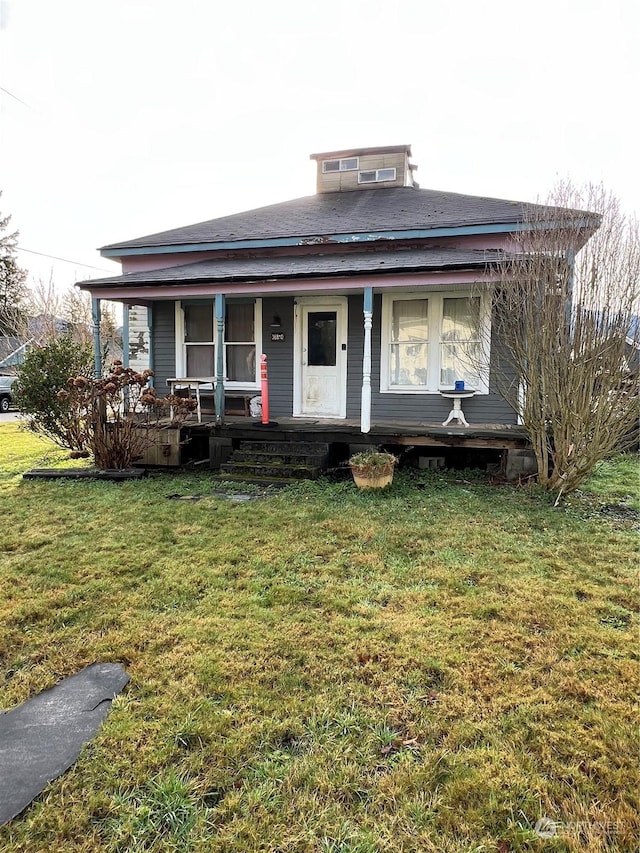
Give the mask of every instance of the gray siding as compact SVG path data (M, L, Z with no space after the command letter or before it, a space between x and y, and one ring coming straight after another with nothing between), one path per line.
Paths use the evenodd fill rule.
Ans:
M364 333L363 296L348 296L348 339L347 388L347 418L360 419L362 383L362 374L364 339ZM379 354L374 354L376 337L374 320L374 326L372 332L372 374L371 378L372 400L375 395L378 386L379 366L375 367L375 359L379 363ZM379 306L374 306L374 319L377 310L379 310ZM377 338L379 342L380 334L378 330Z
M263 298L262 307L263 330L262 328L263 352L267 357L268 363L270 417L278 417L291 416L293 409L293 368L294 336L294 301L292 297L275 297L271 298ZM271 342L271 332L284 333L285 341ZM282 326L278 328L271 328L272 319L275 315L279 316Z
M155 373L154 383L159 395L163 396L168 393L167 378L175 376L175 302L154 302L152 310L152 334L153 348L152 357L153 361L152 368Z

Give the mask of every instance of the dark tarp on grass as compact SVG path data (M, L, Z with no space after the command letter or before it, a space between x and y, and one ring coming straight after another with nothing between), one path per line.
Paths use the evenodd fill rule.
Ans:
M76 761L83 745L95 735L111 707L111 701L127 684L129 677L120 663L97 663L89 666L5 714L0 714L0 825L9 821L24 809L44 788L48 783L62 774Z

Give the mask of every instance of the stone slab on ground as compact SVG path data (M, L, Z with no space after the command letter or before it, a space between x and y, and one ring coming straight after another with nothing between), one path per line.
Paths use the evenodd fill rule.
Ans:
M112 470L104 470L88 468L69 468L53 469L33 469L23 474L23 479L93 479L109 481L119 481L142 478L146 476L146 470L141 468L135 468Z

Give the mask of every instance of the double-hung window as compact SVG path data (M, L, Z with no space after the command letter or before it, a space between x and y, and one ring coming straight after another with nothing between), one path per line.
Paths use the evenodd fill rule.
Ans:
M464 381L466 386L488 394L488 342L490 334L490 323L488 312L489 299L483 295L471 296L465 293L445 294L436 292L417 294L384 294L383 300L381 367L381 392L428 393L453 388L456 381Z
M225 387L258 387L256 353L261 347L260 328L260 300L226 301L223 349L223 368L225 379ZM176 316L176 338L178 342L177 362L176 369L178 374L194 378L213 378L216 373L216 327L214 302L183 302Z

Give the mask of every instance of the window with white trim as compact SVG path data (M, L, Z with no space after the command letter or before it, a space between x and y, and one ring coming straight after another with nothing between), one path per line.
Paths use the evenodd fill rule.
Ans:
M384 168L373 170L362 171L358 173L358 183L368 183L388 181L396 179L396 167L392 168Z
M358 157L354 157L350 158L346 158L322 161L322 169L323 173L327 173L345 171L352 171L358 169L359 161Z
M223 367L226 388L238 388L259 387L256 354L261 346L261 308L260 299L239 301L225 301L225 312ZM177 374L195 378L210 378L216 375L216 327L214 302L182 302L182 310L176 313L176 341L183 341L182 350L178 355Z
M468 388L475 388L481 393L488 393L489 384L488 343L490 339L490 299L486 296L459 293L383 294L381 369L381 392L434 393L440 390L453 389L456 381L462 380Z

